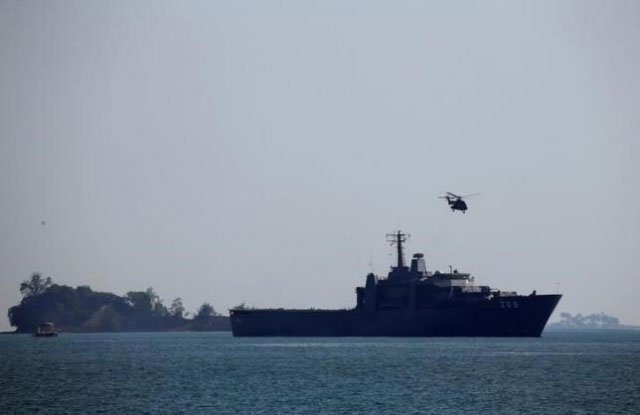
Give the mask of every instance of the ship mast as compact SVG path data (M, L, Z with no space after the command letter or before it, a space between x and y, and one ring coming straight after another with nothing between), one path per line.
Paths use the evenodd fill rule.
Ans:
M391 243L392 247L396 243L397 251L397 266L398 270L402 270L405 267L404 262L402 243L406 241L410 236L409 234L405 234L398 230L397 232L386 235L387 241Z

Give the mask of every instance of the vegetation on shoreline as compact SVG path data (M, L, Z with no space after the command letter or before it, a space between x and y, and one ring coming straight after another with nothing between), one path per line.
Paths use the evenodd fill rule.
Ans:
M11 307L8 311L9 322L19 333L32 332L38 324L46 321L54 323L59 330L77 332L151 331L197 331L230 330L229 318L218 314L211 304L204 302L195 314L187 313L181 299L176 297L167 308L152 288L142 291L131 291L122 297L112 293L94 291L88 286L79 286L75 288L69 286L54 284L50 277L43 278L39 273L35 273L19 286L23 297L21 304Z
M609 329L624 328L625 326L621 325L618 318L601 313L595 314L583 315L579 313L575 315L566 312L562 312L560 316L562 320L559 322L550 324L551 327L558 328L574 328L578 329L599 328Z

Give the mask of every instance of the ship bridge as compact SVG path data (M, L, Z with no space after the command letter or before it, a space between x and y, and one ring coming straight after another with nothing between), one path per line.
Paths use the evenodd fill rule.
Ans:
M465 301L475 301L481 298L487 297L491 294L489 286L476 286L472 274L459 272L451 267L449 272L428 272L424 254L420 253L414 253L409 266L405 265L403 249L403 244L409 236L399 231L387 235L387 240L397 248L397 264L392 266L387 278L380 278L371 273L367 276L365 286L356 288L357 300L357 308L370 310L408 308L428 308L457 297L464 296Z

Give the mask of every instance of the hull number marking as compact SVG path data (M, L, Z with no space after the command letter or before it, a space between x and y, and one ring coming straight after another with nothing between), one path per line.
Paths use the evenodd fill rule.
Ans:
M516 301L500 301L500 308L505 309L510 309L512 308L517 309L518 307L518 302Z

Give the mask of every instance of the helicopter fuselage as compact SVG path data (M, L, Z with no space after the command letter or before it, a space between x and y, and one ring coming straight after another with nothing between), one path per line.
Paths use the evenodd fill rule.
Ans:
M464 213L466 212L467 208L465 201L460 198L451 198L447 197L447 201L452 211L458 210L463 212Z

